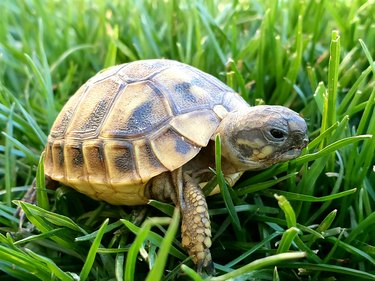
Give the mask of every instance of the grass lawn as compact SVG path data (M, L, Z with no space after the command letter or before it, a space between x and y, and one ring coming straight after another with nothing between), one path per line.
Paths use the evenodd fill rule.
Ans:
M375 175L374 171L375 127L375 1L281 0L228 1L170 0L159 1L149 0L87 0L43 1L2 0L0 7L0 280L228 280L232 278L236 280L375 280ZM70 96L90 77L103 68L117 64L146 58L170 58L192 65L217 77L237 91L252 105L264 103L285 105L300 113L308 123L310 143L299 158L260 172L246 173L235 187L207 199L212 223L213 244L211 249L217 276L199 276L180 243L179 217L171 205L154 201L146 210L115 206L91 200L67 187L61 187L54 191L45 191L43 183L42 164L37 175L39 159L55 116ZM36 175L38 179L38 202L36 206L19 202ZM29 218L21 232L18 227L19 220L14 215L17 201ZM140 221L138 214L147 211L147 219Z

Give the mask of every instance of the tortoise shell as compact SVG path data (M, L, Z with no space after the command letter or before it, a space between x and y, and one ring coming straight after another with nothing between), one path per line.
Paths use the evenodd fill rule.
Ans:
M112 204L127 205L146 204L148 200L144 195L144 189L147 182L156 175L179 168L197 155L202 147L206 146L226 113L250 106L238 94L214 77L188 65L170 60L144 60L116 66L103 70L86 82L67 102L56 119L51 129L45 151L45 175L55 180L69 186L95 199L107 201Z

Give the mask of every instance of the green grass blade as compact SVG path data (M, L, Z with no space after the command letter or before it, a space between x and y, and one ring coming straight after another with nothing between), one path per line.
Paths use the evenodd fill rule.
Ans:
M35 280L35 277L40 278L40 280L49 280L51 277L43 264L36 260L31 258L30 255L20 251L2 246L0 244L0 260L3 262L0 262L0 269L4 270L12 276L16 276L20 277L25 280L25 278L32 278L29 280Z
M129 249L128 254L126 259L125 270L124 280L126 281L130 281L134 279L135 267L138 254L139 251L141 247L145 240L146 240L151 228L152 224L150 220L146 220L142 225L142 226L137 233L137 237L136 238ZM132 228L132 224L126 220L122 220L125 225L130 229Z
M246 100L248 100L246 87L245 82L245 81L238 68L235 61L233 59L229 59L228 63L233 71L235 75L240 91L239 92L242 97ZM229 83L228 84L229 86L233 88Z
M45 179L44 166L44 162L45 154L43 153L40 158L37 171L36 180L36 189L38 206L46 210L50 210L50 209L46 188Z
M277 237L281 235L282 234L277 232L272 234L261 242L256 245L238 257L229 263L228 262L225 266L230 268L237 264L252 254L264 247L265 247L266 244L270 242Z
M53 231L42 233L43 234L32 235L18 241L14 242L14 245L20 245L28 243L35 240L39 240L43 239L48 238L55 235L60 232L62 232L65 230L62 228L59 228L55 229L51 230Z
M275 194L274 196L277 200L278 202L278 204L283 211L284 212L287 223L288 228L296 227L297 226L296 217L295 213L292 207L289 202L284 196Z
M146 222L143 223L141 228L136 226L129 221L125 220L121 220L125 226L135 234L137 235L137 237L141 235L143 238L148 240L152 243L158 246L160 246L163 240L163 237L156 233L152 232L146 229L148 229L148 225L163 224L167 224L171 221L170 220L169 218L162 218L156 217L146 223ZM170 254L182 260L186 259L186 255L173 246L172 246L170 250ZM133 251L137 252L133 248L132 252ZM147 232L146 234L144 233Z
M105 230L110 219L106 219L101 226L96 237L91 246L82 269L79 276L81 281L82 279L83 281L87 279L89 275L95 260L95 257L100 246L101 241L105 232Z
M256 260L240 268L228 273L222 275L217 277L213 277L209 279L212 281L225 281L255 270L268 267L273 266L282 262L285 261L304 258L307 255L303 252L292 252L290 253L286 253L278 254L264 258Z
M19 201L13 201L18 205L20 205L25 212L30 221L36 219L36 224L42 228L39 230L50 228L49 224L52 224L60 227L60 226L68 228L87 235L87 232L73 221L73 220L65 216L52 212L46 210L40 207L25 202ZM29 217L30 214L30 219Z
M347 196L351 195L357 192L357 188L353 188L355 189L352 189L337 193L325 196L319 197L301 194L284 191L271 189L263 191L262 194L271 197L276 193L278 193L286 198L290 201L295 201L316 202L321 202L330 201Z
M192 280L197 281L203 281L202 277L192 269L190 268L184 264L181 265L181 270L191 278Z
M323 114L325 106L326 100L326 93L327 91L325 87L323 82L319 82L319 83L316 88L315 92L313 96L316 103L321 114ZM322 125L321 132L327 131L326 130L325 126L323 127L324 124L326 124L325 120L322 121ZM324 117L326 115L323 115L323 119Z
M340 36L338 31L334 30L332 33L332 37L330 49L330 56L328 74L328 108L327 106L328 119L327 121L329 126L333 125L336 121L336 104L337 100L338 80L339 71L340 53Z
M375 224L375 212L373 212L355 227L349 235L349 237L345 240L347 244L348 243L352 242L355 239L360 235L363 233L366 233L366 230L369 229L373 229L373 228Z
M14 169L15 163L15 156L12 152L13 148L13 144L8 137L6 140L4 152L5 162L4 168L5 176L5 192L4 201L9 207L11 204L11 199L12 201L11 194L11 188L15 186L15 173L14 175L15 167ZM8 119L6 130L8 136L12 137L13 133L13 118L14 106L12 105Z
M35 261L39 261L45 265L51 272L51 277L53 276L58 279L64 281L73 281L74 279L70 274L66 273L59 268L52 260L46 257L36 254L30 250L26 248L26 252L34 259L34 263Z
M304 155L296 159L295 161L297 164L301 164L312 161L318 158L331 153L337 150L350 144L352 144L358 141L360 141L373 138L372 137L372 135L358 135L360 136L355 136L342 139L335 142L327 146L321 150L315 153Z
M51 63L51 68L50 66L51 73L57 71L58 67L62 65L65 60L76 52L87 49L93 48L95 46L88 44L81 44L83 45L75 46L65 51L55 62Z
M278 254L288 252L296 236L300 233L299 229L295 227L290 227L292 228L287 229L283 234L279 245L276 253Z
M335 218L337 213L337 210L333 210L333 211L329 213L319 225L316 229L317 232L322 233L323 233L329 229ZM304 238L306 239L304 240L308 241L306 244L310 249L313 244L318 238L318 237L310 235Z
M320 264L304 263L296 262L298 263L291 264L287 264L283 265L284 267L291 268L304 268L307 270L312 271L316 271L321 273L324 272L337 273L341 275L343 277L352 277L359 278L355 280L374 280L375 276L375 275L367 272L354 269L346 267L328 264Z
M163 272L165 267L172 242L176 234L177 230L179 226L180 218L180 210L176 207L170 225L160 246L154 266L151 270L146 279L151 281L156 280L161 280L162 278Z
M220 189L222 195L234 228L236 235L237 239L241 241L245 240L244 239L244 234L237 214L235 210L233 201L231 197L221 169L221 142L220 137L218 134L215 139L215 153L216 169L216 173L218 182Z
M247 185L248 181L244 181L238 185L237 195L244 195L250 193L252 193L264 190L281 182L296 176L299 173L295 172L279 178L274 180L267 181L255 184L251 184Z
M90 233L83 236L77 237L75 239L76 242L79 242L91 240L95 239L95 238L98 234L99 229L98 231L94 231ZM120 221L118 221L111 224L107 225L105 232L106 233L111 231L124 224Z
M104 68L107 68L116 64L117 46L116 42L118 39L118 37L119 29L117 25L112 29L111 27L109 30L110 41L107 54L105 60L104 64Z
M13 144L13 146L19 149L18 151L19 151L18 153L22 152L22 157L26 158L33 162L38 163L39 158L35 155L35 152L34 152L15 138L8 134L3 132L3 134L7 139L9 142ZM10 150L13 150L11 154L15 154L17 152L13 149ZM10 156L9 159L11 158Z
M223 52L218 41L216 36L215 35L212 27L214 27L218 30L220 30L220 28L216 26L215 22L211 19L205 7L199 3L196 3L197 7L200 12L201 19L204 27L206 30L215 50L217 53L223 66L227 63L227 58Z
M171 217L173 216L174 210L175 208L171 204L165 203L158 201L154 200L150 200L148 204L156 208L165 214Z
M373 265L371 266L375 266L375 258L361 250L351 245L337 239L338 238L333 237L329 237L328 239L327 237L327 241L330 241L334 243L338 242L338 247L342 248L351 254L362 258L365 259Z

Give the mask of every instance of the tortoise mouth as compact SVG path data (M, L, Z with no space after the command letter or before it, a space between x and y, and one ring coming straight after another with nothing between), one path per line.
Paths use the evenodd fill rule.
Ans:
M302 150L306 147L308 143L308 139L306 135L304 135L304 136L300 138L299 144L294 146L290 149L284 152L282 152L278 158L280 162L285 161L287 161L296 158L301 155Z
M299 156L300 156L301 153L303 148L293 148L280 155L280 158L284 161L290 160L295 158Z
M265 162L268 162L269 165L271 165L288 161L296 158L300 156L303 148L305 147L295 147L293 148L288 150L284 152L282 152L272 159L265 159Z
M299 148L300 147L296 147L284 152L280 153L277 155L272 156L274 157L259 159L254 160L246 159L242 159L243 167L239 170L244 171L252 171L265 169L275 164L276 164L288 161L296 158L301 155L302 149L305 147Z

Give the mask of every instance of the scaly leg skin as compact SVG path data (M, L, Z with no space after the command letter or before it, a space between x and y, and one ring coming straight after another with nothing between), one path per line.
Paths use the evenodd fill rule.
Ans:
M31 186L27 191L21 200L21 201L31 203L35 203L36 201L36 179L34 179ZM19 230L21 230L23 229L23 225L26 220L26 216L23 210L20 206L18 206L14 215L14 216L19 218Z
M183 247L187 249L189 255L197 266L197 271L201 274L203 269L210 275L214 275L214 267L209 249L211 245L211 228L206 200L201 189L186 172L183 174L181 167L171 173L166 172L159 175L154 178L151 185L146 190L146 196L151 199L166 201L171 198L177 207L179 205L182 215L182 224L181 228L182 242Z
M182 244L184 248L186 248L193 261L197 266L197 270L200 274L204 268L208 274L214 274L214 268L209 248L211 245L211 228L207 204L201 188L185 173L183 176L183 185L182 196L177 196L184 202L180 202L182 217L182 224L181 228L182 236Z

